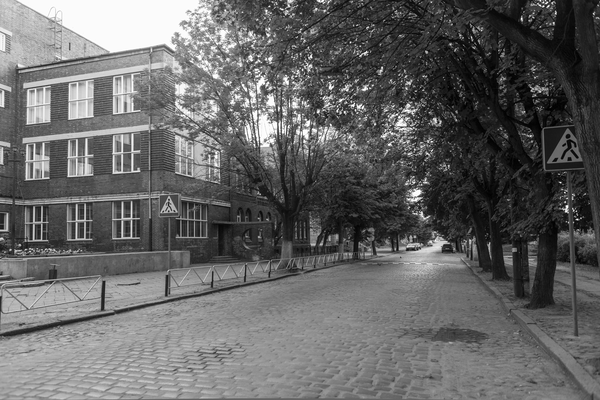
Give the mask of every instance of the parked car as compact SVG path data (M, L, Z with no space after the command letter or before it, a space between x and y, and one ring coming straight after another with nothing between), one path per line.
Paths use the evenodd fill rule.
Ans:
M446 243L447 244L443 244L441 249L442 253L446 252L447 251L453 253L454 253L454 250L452 244Z
M433 246L433 242L431 241L429 241L425 244L428 246Z
M420 249L420 245L419 247L418 243L408 243L406 246L406 251L412 250L415 251Z

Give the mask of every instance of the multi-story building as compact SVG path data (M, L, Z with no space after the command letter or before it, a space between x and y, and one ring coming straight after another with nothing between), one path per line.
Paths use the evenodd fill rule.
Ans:
M217 255L268 257L272 251L273 221L276 217L267 202L250 189L231 167L227 156L214 148L157 124L158 117L143 108L136 96L146 90L139 78L174 65L173 51L166 45L111 53L63 27L58 17L46 17L14 0L0 0L0 147L0 234L11 242L10 246L51 247L59 249L81 249L95 252L164 250L170 245L172 249L190 250L192 263L206 261ZM181 194L180 218L159 218L159 196L166 193ZM299 237L308 242L308 226L303 223Z

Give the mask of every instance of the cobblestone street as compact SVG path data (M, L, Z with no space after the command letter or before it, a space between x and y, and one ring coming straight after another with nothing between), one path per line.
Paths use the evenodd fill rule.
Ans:
M90 321L13 337L0 338L0 398L108 398L291 397L458 399L468 398L531 399L577 399L583 396L557 366L502 310L497 300L487 292L455 254L442 255L437 250L423 253L397 255L327 269L262 284L161 305Z

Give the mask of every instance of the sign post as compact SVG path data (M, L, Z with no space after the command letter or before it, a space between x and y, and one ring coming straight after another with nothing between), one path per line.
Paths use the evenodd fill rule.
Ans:
M574 332L574 336L578 336L578 325L576 291L575 254L572 201L572 171L584 169L582 158L578 143L574 133L574 126L570 125L569 126L549 127L543 129L542 134L542 140L543 160L544 170L548 172L556 172L567 171L568 214L569 224L570 254L570 260L572 295L572 305Z
M180 216L181 204L181 199L179 194L161 194L159 197L159 217L164 218L169 218L168 221L168 269L171 270L171 221L175 216L175 218Z

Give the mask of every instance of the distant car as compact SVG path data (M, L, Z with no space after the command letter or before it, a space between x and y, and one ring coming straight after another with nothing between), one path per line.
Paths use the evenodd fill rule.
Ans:
M433 246L433 242L432 241L428 241L426 245L429 246Z
M453 253L454 253L454 250L452 245L450 244L443 244L441 249L442 253L443 253L447 251Z
M406 251L410 251L411 250L415 251L420 249L418 243L408 243L406 246Z

